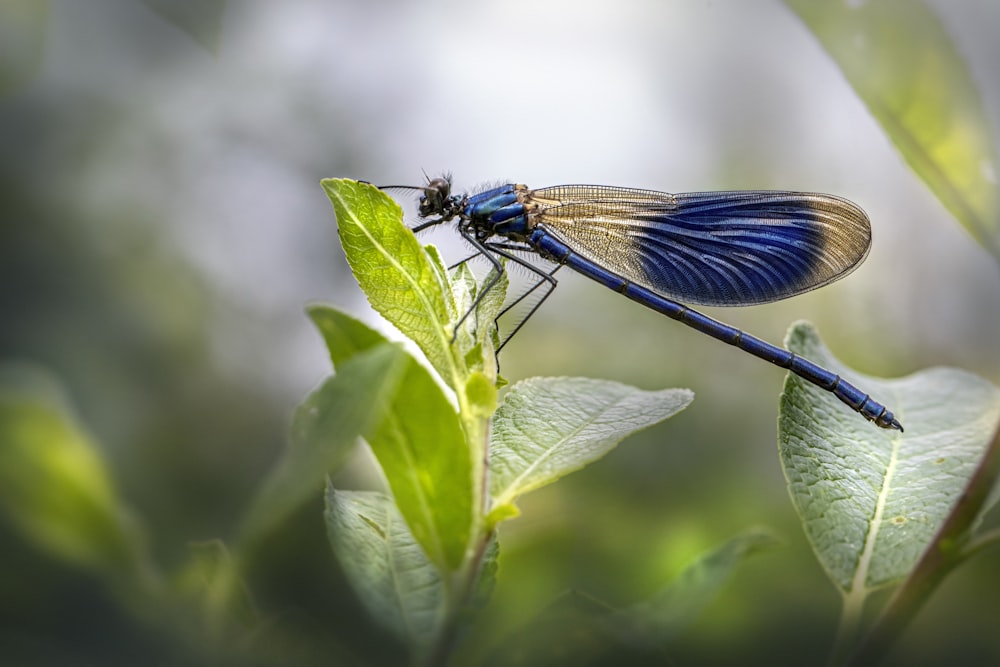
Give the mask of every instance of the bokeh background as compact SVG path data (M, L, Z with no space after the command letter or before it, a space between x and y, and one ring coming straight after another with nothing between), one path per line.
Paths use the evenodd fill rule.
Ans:
M143 527L151 556L166 574L184 566L191 541L231 537L243 510L284 446L292 409L331 369L321 341L302 311L311 302L329 302L376 324L346 265L320 178L337 176L395 185L450 171L459 190L508 179L539 186L582 181L676 191L753 188L813 190L839 194L862 204L874 223L874 246L866 263L846 280L779 304L709 313L776 343L795 319L813 320L836 355L865 373L896 377L933 365L957 365L1000 383L1000 271L911 171L813 35L783 3L768 1L485 2L377 0L197 3L116 0L9 2L0 13L0 360L30 363L52 376L110 468L118 492ZM665 584L691 559L750 525L767 525L785 545L749 561L676 646L678 664L821 660L833 637L839 601L798 528L776 455L776 419L782 372L635 305L585 279L563 274L559 289L502 355L502 372L513 381L535 375L577 375L613 379L646 388L691 387L697 400L681 415L626 442L603 461L525 499L521 517L503 527L500 579L493 601L471 631L464 659L479 660L563 591L583 591L616 605L637 601ZM0 664L207 664L242 659L183 644L85 569L70 566L0 520ZM289 664L304 664L328 650L364 659L395 661L400 651L365 616L326 547L319 495L256 553L247 583L255 601L284 630ZM893 660L1000 662L1000 553L982 554L945 582L905 636ZM992 128L1000 127L999 12L991 0L931 3L979 87ZM371 461L361 455L336 477L341 488L372 484ZM446 230L427 235L456 261L466 252Z

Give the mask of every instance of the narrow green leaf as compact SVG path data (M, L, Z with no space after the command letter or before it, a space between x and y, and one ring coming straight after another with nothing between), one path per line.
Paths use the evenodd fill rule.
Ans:
M451 346L452 326L456 311L449 285L443 282L437 254L430 255L422 248L414 235L404 224L401 208L384 193L373 186L344 179L325 179L322 184L334 206L341 241L349 264L373 308L419 346L435 369L452 389L458 391L463 385L466 372L461 356L455 354Z
M570 667L608 665L644 665L665 664L662 655L653 660L649 655L639 654L623 641L607 621L613 609L605 603L584 592L570 590L558 597L528 621L511 633L492 650L485 663L489 667Z
M317 304L307 307L307 313L323 337L335 368L360 352L368 350L380 344L389 342L385 336L357 319L332 307Z
M845 592L871 589L900 581L914 566L963 492L1000 420L1000 389L969 372L937 367L898 380L883 380L860 375L845 367L823 346L813 326L799 322L790 329L786 342L788 349L822 365L860 387L894 411L907 430L903 433L876 428L840 403L834 396L790 374L786 380L779 416L779 449L790 493L815 552L834 583Z
M477 307L476 318L478 324L477 335L477 341L482 351L482 362L475 367L481 369L495 385L498 380L498 370L496 362L496 354L501 341L497 320L505 304L509 283L507 272L505 270L500 273L496 283L490 289L482 299ZM496 272L491 270L483 281L479 289L489 284L496 276Z
M442 285L449 285L450 281L448 277L448 272L444 261L439 250L436 246L428 244L423 247L431 266L435 273L438 281ZM446 300L446 305L453 306L453 300ZM451 312L453 317L455 312Z
M474 312L464 321L460 335L466 336L464 346L459 348L466 352L478 346L481 359L470 360L470 366L484 369L495 374L495 350L498 343L498 333L494 322L503 308L509 283L506 272L501 272L498 278L495 270L491 270L480 285L466 262L457 269L452 280L458 312L462 315L471 310L482 288L496 279L496 281L479 301Z
M498 341L498 333L494 324L504 306L509 285L508 273L504 269L496 279L497 281L485 295L478 306L476 317L479 323L478 334L480 343L484 344L489 340ZM478 289L490 283L496 276L496 271L491 269ZM505 260L501 265L506 266Z
M338 374L328 379L297 408L293 421L291 444L258 493L244 519L242 538L247 540L260 537L321 489L325 476L343 464L358 438L383 421L404 379L408 365L417 363L397 345L383 344L351 358L342 365Z
M687 406L693 398L691 391L680 389L644 391L614 382L579 378L535 378L514 384L494 418L493 441L490 452L490 487L494 508L492 517L495 521L511 516L511 505L517 496L545 485L604 456L627 436L664 420Z
M380 493L339 491L327 484L325 520L332 549L357 594L374 619L381 623L411 647L425 648L436 635L443 618L444 593L440 574L414 539L392 499Z
M870 0L866 2L817 2L810 0L786 0L786 4L798 15L828 51L864 103L908 163L944 205L984 247L1000 258L1000 212L998 208L996 155L980 93L952 40L933 12L921 0Z
M135 573L148 568L141 539L131 516L114 488L111 477L95 445L68 408L57 380L37 368L20 364L5 364L0 367L0 509L23 535L41 549L72 564L110 574Z
M399 389L393 397L385 419L365 436L381 466L397 503L415 538L425 549L429 558L440 567L452 571L460 566L469 540L473 514L473 487L471 454L458 416L442 389L426 369L408 356Z
M493 666L537 666L627 664L649 665L671 664L665 650L670 641L697 620L698 615L713 600L738 566L750 555L775 546L778 541L765 531L751 530L738 535L694 562L670 585L650 599L619 610L584 592L570 591L561 595L499 645L486 664Z
M452 288L457 314L461 317L471 309L477 295L478 285L476 278L469 266L467 261L456 268L450 282ZM477 318L475 312L463 321L456 334L456 343L461 351L466 352L475 346L477 334Z
M220 45L222 28L222 20L225 12L226 0L141 0L147 7L191 37L197 43L213 53L217 53Z
M737 567L751 555L777 546L779 542L774 536L764 530L752 529L737 535L715 549L700 556L663 590L650 599L617 612L607 620L632 642L664 647L690 627L705 609L718 595Z

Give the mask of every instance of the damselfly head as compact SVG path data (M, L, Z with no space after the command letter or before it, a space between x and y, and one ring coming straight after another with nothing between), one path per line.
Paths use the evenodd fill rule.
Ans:
M439 215L444 213L450 194L451 184L448 178L440 177L429 180L428 184L424 188L424 195L420 198L419 207L419 213L420 217L427 217L433 215Z

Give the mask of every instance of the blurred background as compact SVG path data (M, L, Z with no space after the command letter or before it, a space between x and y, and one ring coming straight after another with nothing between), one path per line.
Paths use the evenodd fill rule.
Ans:
M377 324L346 265L321 177L351 177L382 184L423 183L424 174L452 173L458 191L508 179L536 186L581 182L681 191L764 188L825 191L859 202L872 218L875 244L865 264L843 282L779 304L708 313L776 343L795 319L811 319L840 359L871 375L900 376L934 365L960 366L1000 383L1000 274L995 263L911 171L812 33L783 3L767 1L486 2L373 0L202 3L109 0L5 1L0 20L0 361L27 363L48 373L108 466L116 488L141 526L152 559L168 574L184 566L191 541L231 538L242 511L284 446L292 409L331 370L322 342L302 312L306 303L326 301ZM557 292L503 353L501 370L511 382L535 375L577 375L618 380L645 388L690 387L697 398L681 415L626 442L601 462L525 499L522 517L502 527L499 583L493 601L471 631L467 658L477 661L564 590L585 591L613 604L634 602L662 586L692 558L751 525L768 525L785 546L750 560L675 648L678 663L750 663L779 656L801 664L821 660L832 640L840 602L805 541L788 497L775 446L781 371L652 313L587 280L564 273ZM92 574L40 548L9 522L0 522L0 664L164 664L239 662L178 641ZM366 618L328 551L320 495L255 554L247 583L259 608L275 618L289 647L284 664L305 664L329 653L392 662L400 651ZM984 553L945 582L902 640L895 661L1000 661L1000 553ZM1000 125L999 12L991 0L929 3L972 73L994 132ZM363 456L336 478L344 489L370 482ZM427 236L456 262L468 252L444 229Z

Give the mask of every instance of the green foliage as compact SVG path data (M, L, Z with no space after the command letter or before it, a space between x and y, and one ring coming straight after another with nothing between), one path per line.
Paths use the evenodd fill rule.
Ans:
M786 0L786 4L800 17L834 59L842 72L914 172L924 181L939 200L976 239L1000 261L1000 199L998 195L996 154L982 99L968 69L937 16L921 0L873 0L866 2L816 2L808 0Z
M436 251L422 248L402 222L399 208L374 187L342 179L323 182L335 207L347 258L373 306L403 332L411 335L456 396L457 414L430 374L414 364L399 384L399 399L367 437L394 495L327 491L327 524L334 550L367 607L411 646L418 661L433 662L447 655L463 609L469 608L477 590L488 590L483 564L496 524L517 515L516 498L599 459L630 434L666 419L685 407L693 397L687 390L642 391L616 383L578 378L531 379L511 385L495 415L497 377L493 354L497 341L493 320L503 304L504 281L476 300L483 287L463 265L449 278ZM787 347L843 375L891 406L909 428L905 434L877 429L846 408L831 394L790 375L781 403L781 454L792 497L818 558L846 597L837 656L841 657L854 646L865 599L874 589L898 583L912 571L968 487L1000 417L1000 392L987 382L960 370L934 369L902 380L882 381L857 375L834 359L807 324L792 328ZM774 543L766 534L749 532L702 559L672 585L648 599L618 610L583 594L573 594L552 605L515 638L519 649L494 654L497 664L525 660L524 648L570 624L588 628L595 646L630 646L645 656L660 655L671 638L714 596L733 568L749 554ZM316 307L310 312L322 331L335 364L380 341L379 335L335 310Z
M2 589L18 622L0 631L5 660L19 665L18 646L49 641L17 614L20 604L46 620L71 612L65 635L34 654L60 657L92 628L101 627L105 592L71 578L96 573L125 612L115 621L155 633L156 647L191 649L197 660L158 655L167 664L371 664L336 643L362 625L322 619L322 656L297 654L307 626L264 589L259 607L248 587L275 549L330 566L324 549L304 548L285 531L325 484L326 532L339 569L372 617L409 646L417 663L442 664L492 592L500 568L498 525L518 515L521 497L599 459L629 435L675 414L692 400L687 390L643 391L615 383L579 378L531 379L506 387L496 368L497 331L492 325L506 298L506 273L478 281L466 264L451 273L435 248L421 246L402 224L399 209L380 190L348 181L326 181L348 259L372 306L416 344L428 365L351 316L322 305L308 309L337 370L295 409L287 448L254 497L229 542L194 542L186 553L170 542L177 531L197 534L233 511L217 476L191 483L202 452L222 461L226 441L269 440L255 384L212 383L208 347L192 349L193 332L207 325L205 302L187 267L162 262L155 236L122 238L127 219L153 229L157 204L133 187L127 210L96 226L80 197L37 198L47 185L66 181L53 164L89 165L126 156L107 123L127 128L127 141L180 164L184 148L142 133L134 110L157 105L139 95L123 107L94 87L102 68L81 60L86 104L65 104L60 75L20 94L36 75L49 39L47 0L7 0L0 7L0 95L14 100L9 126L26 136L43 129L37 151L12 151L19 176L8 191L10 218L30 221L5 236L10 268L8 353L46 359L91 393L86 412L99 405L96 431L160 441L170 458L127 441L128 455L112 466L54 378L32 366L0 365L0 512L8 528L40 554L41 572L57 574L52 584L10 567ZM966 372L934 368L894 382L859 376L833 358L810 328L801 324L790 332L788 347L844 374L897 412L908 431L894 434L866 424L827 393L790 376L781 403L779 452L803 530L845 603L833 662L873 663L881 659L945 576L974 555L1000 542L1000 530L982 530L983 516L998 500L1000 399L996 387ZM911 168L976 240L1000 258L996 149L976 85L946 27L921 0L824 3L786 0L831 56ZM747 557L776 543L763 531L748 531L701 555L671 582L651 585L637 601L604 602L587 592L569 591L493 646L492 664L662 664ZM220 45L225 0L141 0L141 4L213 53ZM170 498L211 518L192 531L154 493L142 498L156 520L139 521L112 475L138 463L155 470ZM386 483L380 490L338 490L328 481L360 447L370 447ZM642 527L660 508L625 515L602 497L587 508ZM313 569L302 577L330 600L337 591ZM161 570L146 551L146 533L173 565ZM124 655L143 644L121 632ZM243 489L246 480L226 470L228 486ZM145 184L171 183L160 174L141 179ZM219 428L233 412L238 430ZM94 607L96 621L73 613ZM551 562L576 565L559 552Z
M879 661L941 580L971 554L1000 540L998 534L976 535L982 516L997 500L996 478L1000 475L1000 435L998 431L998 389L980 378L952 369L933 369L895 382L880 382L864 377L864 385L893 398L894 408L907 425L906 434L861 433L814 389L790 377L782 403L782 457L792 496L818 557L845 597L834 661L847 660L859 630L863 608L872 590L904 580L856 649L854 659L866 664ZM825 47L911 168L973 237L1000 261L1000 188L996 179L997 156L979 89L943 24L922 1L878 0L862 3L818 3L801 0L785 0ZM809 328L800 326L791 331L789 343L840 368Z

